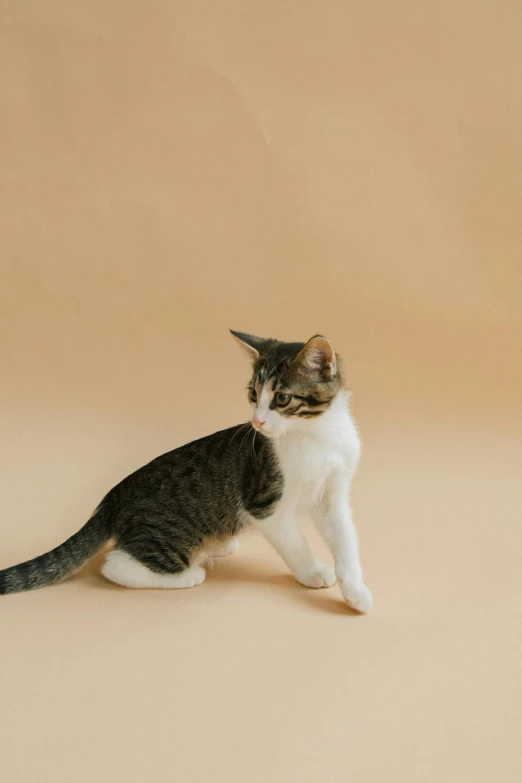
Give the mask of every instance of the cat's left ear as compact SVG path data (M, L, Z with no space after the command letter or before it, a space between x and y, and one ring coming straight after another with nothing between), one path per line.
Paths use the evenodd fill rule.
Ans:
M305 346L296 357L296 361L302 365L308 370L318 372L324 375L333 376L337 373L337 364L335 351L328 339L320 335L316 335L309 339Z
M257 359L262 353L266 340L262 338L244 333L238 332L233 330L229 330L238 342L242 348L246 349L251 358Z

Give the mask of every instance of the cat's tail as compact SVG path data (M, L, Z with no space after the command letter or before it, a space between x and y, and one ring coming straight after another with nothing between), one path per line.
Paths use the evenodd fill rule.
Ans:
M112 535L112 530L110 502L105 498L88 521L79 531L58 547L47 553L18 565L0 571L0 594L22 592L62 582L74 573L91 557L99 551Z

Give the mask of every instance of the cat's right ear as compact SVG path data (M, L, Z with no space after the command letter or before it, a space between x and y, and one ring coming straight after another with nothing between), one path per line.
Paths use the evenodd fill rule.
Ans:
M257 359L261 354L266 341L262 338L255 336L239 332L233 330L229 330L239 344L248 354L252 358Z

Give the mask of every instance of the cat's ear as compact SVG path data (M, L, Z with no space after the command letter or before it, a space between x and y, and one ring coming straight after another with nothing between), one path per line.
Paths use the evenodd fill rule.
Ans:
M297 356L295 361L305 368L305 370L318 372L324 375L333 376L336 374L337 368L336 354L330 342L324 337L320 335L316 335L309 339L305 346Z
M245 349L251 358L257 359L261 354L266 343L265 339L255 336L239 332L233 330L229 330L234 337L243 349Z

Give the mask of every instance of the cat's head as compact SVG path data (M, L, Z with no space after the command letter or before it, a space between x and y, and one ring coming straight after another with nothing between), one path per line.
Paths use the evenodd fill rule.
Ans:
M253 372L248 388L248 397L253 410L252 423L255 429L269 437L277 437L291 430L305 431L327 411L338 394L345 387L342 361L326 338L320 335L310 338L307 343L294 343L262 338L230 330L232 334L247 351L253 363Z

